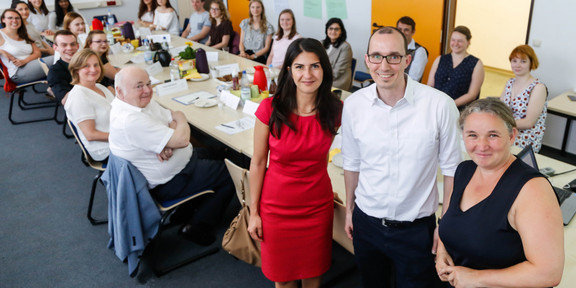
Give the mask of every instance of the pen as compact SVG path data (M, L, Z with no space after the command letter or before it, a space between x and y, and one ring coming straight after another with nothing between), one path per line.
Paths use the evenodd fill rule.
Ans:
M235 127L229 125L223 124L219 124L222 126L227 127L233 129L235 129Z

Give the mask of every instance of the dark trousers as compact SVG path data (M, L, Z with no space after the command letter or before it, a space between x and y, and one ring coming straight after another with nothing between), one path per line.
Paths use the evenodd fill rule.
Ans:
M266 64L267 60L267 55L265 54L266 55L262 55L252 60L263 64ZM251 50L246 50L245 53L249 55L252 55L256 53L255 51Z
M367 215L356 206L353 212L353 242L355 255L364 288L379 287L421 288L430 287L438 287L440 282L435 269L434 256L431 252L433 241L433 235L436 224L434 215L419 220L412 224L396 227L384 226L381 219Z
M189 162L185 168L168 182L157 186L151 191L153 196L160 201L179 199L193 195L206 190L213 190L214 193L205 194L185 204L177 209L185 208L188 211L191 218L190 224L200 224L214 228L220 221L232 197L235 193L235 188L232 180L223 161L204 158L204 150L195 148L192 156Z

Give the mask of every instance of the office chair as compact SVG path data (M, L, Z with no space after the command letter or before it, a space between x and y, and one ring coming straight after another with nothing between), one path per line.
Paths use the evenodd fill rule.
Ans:
M352 74L352 79L353 81L354 80L356 69L357 60L356 58L352 58L351 65ZM348 91L351 91L353 86L353 82L352 80L350 86L349 88L348 86Z
M231 46L230 53L237 55L239 54L240 35L237 32L233 31L232 37L233 38L229 40L232 42Z
M8 116L9 120L13 125L29 123L52 120L56 120L56 110L53 116L24 120L15 120L13 117L15 98L18 98L17 102L21 111L48 108L52 108L56 109L57 105L56 101L53 99L49 99L42 101L30 102L26 101L25 96L27 88L31 88L36 93L46 93L46 91L41 91L37 90L37 85L47 85L46 79L21 84L17 84L11 80L6 66L5 66L0 59L0 79L5 79L4 90L10 97L9 112Z
M105 24L107 23L107 21L108 15L96 15L98 16L94 16L93 18L98 19L100 21L104 21ZM112 14L112 15L114 19L114 23L118 23L118 22L117 18L115 14ZM106 28L106 25L103 25L105 26Z
M189 18L185 18L183 25L183 27L180 32L180 35L178 36L182 36L182 35L184 31L187 27L189 23Z
M80 147L82 152L81 159L84 164L94 169L98 172L94 177L92 183L89 201L87 213L87 217L91 224L94 225L106 224L109 221L95 219L92 215L92 213L95 195L97 185L104 171L106 166L104 162L94 160L87 151L78 134L77 128L75 126L69 119L66 119L69 127L72 132L73 136Z
M194 195L168 201L156 201L149 192L146 179L139 170L128 161L110 153L107 169L101 177L106 187L109 201L108 213L109 217L108 230L110 237L109 248L113 248L118 258L122 261L128 261L129 275L132 277L136 276L141 258L145 258L152 263L152 269L156 276L159 277L175 269L217 252L219 248L215 245L193 249L197 250L193 255L185 257L171 264L161 267L160 256L164 254L159 248L163 239L162 234L172 224L167 221L179 206L201 195L215 192L211 190L203 191ZM172 240L171 250L175 246Z

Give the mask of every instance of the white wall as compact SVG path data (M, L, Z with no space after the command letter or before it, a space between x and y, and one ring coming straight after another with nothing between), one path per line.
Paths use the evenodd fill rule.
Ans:
M550 98L552 98L566 91L576 89L576 57L574 53L576 45L576 37L574 37L576 29L576 18L573 13L576 9L576 1L570 0L535 0L531 27L529 44L533 46L540 62L540 67L533 73L548 86ZM544 138L544 145L560 148L566 120L557 116L548 114L547 127ZM576 154L576 129L571 130L567 150L572 154ZM541 40L541 46L535 48L533 44L534 40ZM576 126L573 120L572 129Z
M358 59L357 70L367 71L364 62L364 55L367 48L368 42L371 32L371 0L346 0L347 10L347 19L342 19L347 32L347 41L351 46L353 50L353 57ZM298 32L304 37L308 37L317 39L321 41L325 38L325 24L329 18L326 12L325 0L322 1L323 8L322 19L311 18L304 16L304 0L292 1L287 1L290 9L292 9L295 15ZM269 22L277 29L278 19L278 14L282 11L276 11L274 7L274 0L262 0L266 9L266 15Z

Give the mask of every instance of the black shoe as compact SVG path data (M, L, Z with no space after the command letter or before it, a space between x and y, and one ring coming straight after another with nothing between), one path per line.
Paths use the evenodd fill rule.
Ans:
M197 244L203 246L208 246L215 242L216 238L214 234L208 229L203 229L191 224L187 224L182 226L179 230L179 234L184 238Z

